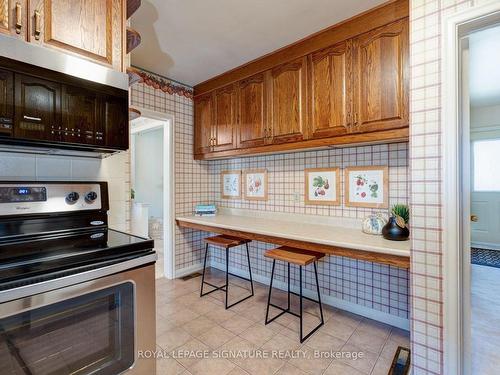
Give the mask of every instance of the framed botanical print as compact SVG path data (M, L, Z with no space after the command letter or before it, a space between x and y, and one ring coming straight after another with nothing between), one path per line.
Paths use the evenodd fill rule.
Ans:
M340 168L315 168L313 169L305 169L305 204L310 205L340 205Z
M345 170L345 206L375 208L388 208L388 166L365 166L363 167L347 167Z
M266 169L252 169L250 170L246 170L243 172L244 190L244 198L247 200L268 200L268 177Z
M221 195L222 199L236 199L241 198L241 170L231 170L229 171L221 171Z

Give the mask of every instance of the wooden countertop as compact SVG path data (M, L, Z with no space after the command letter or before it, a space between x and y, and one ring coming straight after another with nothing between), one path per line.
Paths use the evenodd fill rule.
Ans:
M176 220L179 226L202 230L217 233L239 236L249 239L325 252L332 255L338 255L380 263L393 265L398 267L409 268L410 248L410 241L389 241L380 236L366 234L361 231L360 226L356 228L331 224L331 219L327 217L307 215L265 213L246 210L223 210L215 217L201 217L192 215L177 217ZM322 224L324 220L328 224Z

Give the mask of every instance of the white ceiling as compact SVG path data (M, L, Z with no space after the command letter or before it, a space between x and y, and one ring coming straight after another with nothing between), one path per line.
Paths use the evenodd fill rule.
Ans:
M142 44L132 52L132 64L184 83L190 85L194 85L286 45L380 4L385 0L195 0L143 0L140 8L132 17L132 27L139 31L142 37Z
M470 63L470 95L471 105L476 106L484 106L500 104L500 26L491 28L471 34L469 39Z

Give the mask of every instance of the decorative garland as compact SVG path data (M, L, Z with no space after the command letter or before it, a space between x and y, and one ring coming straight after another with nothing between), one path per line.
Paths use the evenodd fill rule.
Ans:
M173 83L167 79L161 78L140 70L136 70L136 72L141 78L141 82L155 89L158 89L164 92L172 95L174 94L188 98L193 100L193 89L183 86L177 85Z

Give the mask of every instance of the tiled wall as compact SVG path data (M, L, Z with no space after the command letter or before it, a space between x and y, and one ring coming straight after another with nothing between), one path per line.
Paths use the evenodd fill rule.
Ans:
M408 203L408 143L400 143L303 152L225 160L211 161L209 166L210 178L210 190L214 192L214 201L220 207L238 208L290 213L356 218L361 219L374 212L383 212L387 217L387 210L346 207L343 203L339 206L309 206L304 204L304 168L341 167L341 171L348 166L389 165L389 204ZM403 318L408 318L409 311L408 300L408 270L340 257L329 256L319 263L320 285L322 294ZM269 190L268 201L225 200L221 198L220 171L237 169L266 168L268 172ZM253 272L266 278L270 278L271 262L262 256L263 250L273 246L253 241L250 247L252 268ZM230 263L231 266L246 269L246 259L240 251ZM309 269L305 278L308 289L315 290L314 274ZM220 252L213 252L215 261L221 264L225 261ZM283 280L284 268L277 267L278 280ZM343 201L344 180L341 172L341 195ZM294 282L298 281L298 273L294 273ZM298 194L299 202L295 201Z
M193 115L192 90L188 87L175 83L164 78L150 73L142 72L142 82L135 84L131 89L131 105L173 115L175 124L175 216L191 214L194 210L194 204L210 201L208 162L193 160ZM202 260L202 238L206 235L202 232L176 227L175 234L175 268L179 271L198 266Z
M442 208L443 196L442 155L441 88L442 79L441 64L442 53L441 34L443 17L489 2L489 0L410 0L410 11L411 93L410 160L411 175L410 180L411 187L412 221L413 232L411 264L412 314L411 326L412 336L412 361L414 374L443 374L443 275L442 232Z
M110 193L110 202L109 223L111 227L120 230L129 230L129 179L128 152L111 156L103 160L64 156L54 156L23 154L0 152L0 180L25 181L31 180L38 181L74 181L81 180L88 181L92 180L103 181L108 181Z

